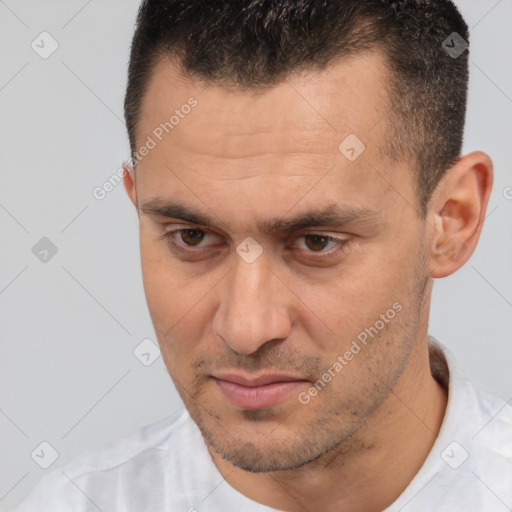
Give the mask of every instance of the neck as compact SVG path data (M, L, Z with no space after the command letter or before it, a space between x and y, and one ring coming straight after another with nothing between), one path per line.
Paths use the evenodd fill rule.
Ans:
M385 401L353 436L316 460L297 469L267 473L249 473L231 465L210 448L210 453L216 466L229 484L250 499L270 507L291 512L301 512L313 510L357 512L379 512L394 502L407 487L426 459L436 439L442 423L447 401L447 391L439 385L430 373L428 346L422 342L413 350L407 367Z

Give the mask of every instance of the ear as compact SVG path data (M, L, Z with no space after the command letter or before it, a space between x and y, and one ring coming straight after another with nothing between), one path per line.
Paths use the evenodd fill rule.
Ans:
M463 266L473 253L479 240L493 183L493 165L489 156L479 150L462 157L450 168L439 182L429 203L427 217L429 226L433 228L431 233L429 257L429 275L434 278L440 278L450 275Z
M123 184L126 192L129 198L136 208L138 207L137 195L135 175L135 172L132 166L128 163L123 163Z

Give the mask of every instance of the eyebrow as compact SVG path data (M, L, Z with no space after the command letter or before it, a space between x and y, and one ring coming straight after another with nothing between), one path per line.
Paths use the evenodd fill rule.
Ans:
M328 226L341 226L345 224L357 222L365 223L377 220L382 216L378 212L366 207L351 205L341 205L334 203L320 209L315 209L300 213L290 218L277 218L260 221L257 226L260 231L270 234L292 233L299 230L311 227ZM215 229L222 229L219 222L213 217L208 214L197 211L190 207L178 202L154 198L144 203L139 209L146 214L182 220L194 224Z

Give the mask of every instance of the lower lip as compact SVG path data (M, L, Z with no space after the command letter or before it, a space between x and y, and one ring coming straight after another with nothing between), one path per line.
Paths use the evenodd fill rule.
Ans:
M300 389L304 385L306 381L294 381L278 382L259 386L251 387L244 386L233 382L216 379L215 380L224 396L230 400L234 405L242 409L248 410L253 409L263 409L272 407L280 403L292 393L298 394Z

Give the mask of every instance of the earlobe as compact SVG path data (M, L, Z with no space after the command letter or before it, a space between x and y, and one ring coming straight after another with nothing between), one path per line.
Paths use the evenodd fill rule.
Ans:
M136 187L135 172L132 166L127 163L123 163L123 184L126 192L131 201L137 209L137 194Z
M493 165L489 156L482 152L475 152L462 157L448 170L439 183L429 205L428 214L429 224L432 228L430 244L429 275L434 278L440 278L450 275L463 266L473 253L477 245L484 221L493 181Z

